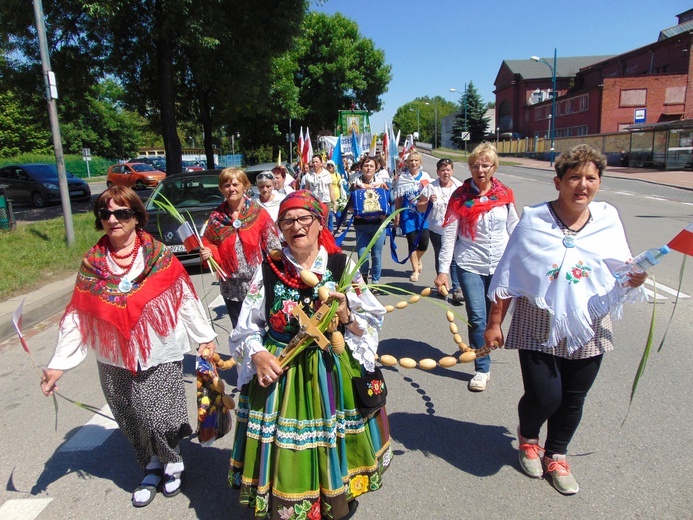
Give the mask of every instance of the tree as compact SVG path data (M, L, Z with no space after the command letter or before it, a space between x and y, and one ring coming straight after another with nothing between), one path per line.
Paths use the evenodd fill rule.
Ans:
M441 135L442 119L451 114L455 113L458 106L454 103L446 100L440 96L436 96L432 98L427 96L417 98L413 101L399 107L393 118L393 124L396 128L400 129L403 135L412 134L420 128L420 132L419 141L433 144L435 140L439 145L441 141ZM438 132L437 141L434 138L436 127Z
M470 139L472 143L482 142L486 134L490 118L485 116L487 107L471 81L467 86L466 97L464 93L460 102L460 112L453 128L453 142L460 147L464 147L464 142L461 138L462 131L467 131L471 132ZM465 96L466 98L466 128L465 125Z
M0 157L11 157L25 152L50 153L52 149L51 135L47 128L48 115L44 112L45 125L37 124L35 114L22 103L12 91L0 93Z
M305 19L299 35L287 57L293 66L293 79L298 92L298 104L306 114L301 123L310 127L312 136L326 133L333 134L338 111L351 108L373 112L379 111L382 106L381 96L386 90L391 77L391 66L386 64L384 52L376 48L373 41L361 35L355 22L338 13L331 15L312 12Z

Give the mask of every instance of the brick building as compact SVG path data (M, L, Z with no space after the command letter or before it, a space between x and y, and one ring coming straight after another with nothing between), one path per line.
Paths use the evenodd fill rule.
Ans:
M649 125L693 118L693 9L678 15L678 25L661 31L657 42L616 56L558 57L556 69L556 105L555 138L570 137L625 131L636 122ZM495 81L497 120L502 138L535 138L547 136L550 123L552 87L552 70L546 63L528 60L504 60ZM544 58L550 64L554 64L552 58Z

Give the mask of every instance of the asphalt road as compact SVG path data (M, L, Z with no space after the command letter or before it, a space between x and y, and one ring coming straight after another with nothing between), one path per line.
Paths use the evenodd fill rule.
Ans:
M674 519L691 518L693 495L686 480L693 463L691 452L691 358L688 340L692 315L692 298L680 298L663 350L652 354L625 423L631 385L646 339L652 314L656 310L655 342L659 341L671 315L674 297L660 288L658 302L627 306L623 320L616 323L616 350L606 355L600 374L588 397L582 423L571 445L569 459L582 490L572 498L560 495L545 481L525 477L519 468L516 449L517 401L521 394L521 380L515 352L501 350L493 353L492 376L487 392L472 394L465 388L474 371L469 364L427 372L396 367L383 370L389 387L388 406L395 456L380 491L360 497L356 518L483 518L490 519L545 518ZM237 492L228 489L225 479L232 442L231 434L210 448L201 448L194 438L183 444L187 480L181 495L168 499L160 495L143 511L130 506L130 495L141 475L128 444L117 430L100 442L103 426L85 426L95 415L60 398L56 431L53 402L41 396L32 362L14 340L0 344L0 405L6 418L0 429L7 446L0 461L0 473L7 485L0 493L0 518L59 520L67 518L113 519L148 518L251 519L250 512L237 506ZM607 179L597 197L618 207L634 253L666 243L693 219L693 194L668 196L655 186L639 182ZM380 351L400 356L437 359L456 352L440 300L422 302L387 315ZM507 166L497 176L514 189L519 207L556 197L550 173ZM87 361L64 377L59 389L64 396L101 408L104 404L92 355ZM409 273L391 260L385 249L383 281L410 290L421 290L434 279L432 249L424 258L424 273L417 285L408 281ZM56 317L31 330L29 344L38 363L48 361L57 338ZM654 270L658 285L677 288L682 256L674 252ZM208 275L194 275L199 294L211 301L219 293ZM78 430L97 440L94 449L71 451L70 440ZM194 357L185 360L190 416L194 418ZM227 351L228 318L213 311L223 353ZM693 295L692 274L684 272L682 292ZM466 168L456 164L456 177L466 178ZM9 516L9 505L25 512L22 516ZM423 161L428 172L434 172L433 159ZM401 298L385 295L383 303L395 303ZM348 251L355 243L351 236L343 244ZM233 385L235 371L223 375ZM399 251L406 251L406 242L399 238ZM39 514L25 513L33 504ZM464 306L452 308L464 316Z

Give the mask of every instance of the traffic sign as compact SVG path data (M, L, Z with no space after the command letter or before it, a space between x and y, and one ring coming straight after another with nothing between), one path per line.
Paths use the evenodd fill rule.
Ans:
M461 132L461 140L464 141L470 141L471 139L471 135L470 137L471 132L463 132L465 131Z
M645 123L646 121L646 113L647 109L645 108L639 108L634 110L634 122L635 124L640 123Z

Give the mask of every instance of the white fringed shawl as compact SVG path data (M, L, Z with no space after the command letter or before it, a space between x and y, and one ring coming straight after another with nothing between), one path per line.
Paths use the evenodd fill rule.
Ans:
M488 295L491 300L524 296L541 309L546 309L550 315L550 331L546 346L554 347L564 338L571 354L594 338L593 318L600 317L610 312L613 319L621 319L623 302L647 301L644 289L623 288L615 282L612 272L632 257L617 210L605 202L593 202L588 205L593 219L575 236L575 247L568 248L563 245L564 234L553 218L546 202L524 209L520 221L512 234L491 282Z

